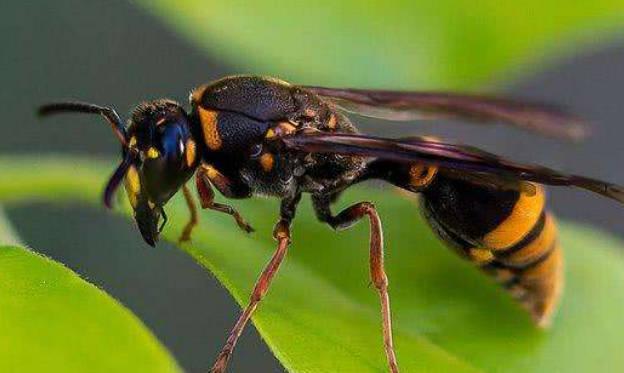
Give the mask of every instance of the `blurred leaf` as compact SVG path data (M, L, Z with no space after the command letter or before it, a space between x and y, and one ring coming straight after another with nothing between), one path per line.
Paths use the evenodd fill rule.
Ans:
M133 314L101 290L83 280L70 270L55 262L23 248L0 245L0 341L0 371L5 372L174 372L181 371L175 361L157 340Z
M384 222L387 245L387 262L399 362L404 372L425 371L543 372L564 371L624 370L624 356L621 352L621 331L624 327L621 311L624 307L624 260L616 250L622 244L604 234L577 225L563 224L561 238L567 254L567 292L551 331L536 331L525 313L518 308L503 291L469 264L458 258L441 244L424 224L415 206L405 199L390 192L377 193L365 188L349 191L341 205L364 199L376 202ZM378 297L368 285L368 242L367 223L337 234L314 220L309 203L305 200L293 227L294 242L284 266L253 321L277 358L292 372L378 372L386 370L382 346ZM203 212L201 227L195 232L193 244L181 247L213 273L241 304L246 302L255 279L275 248L270 233L278 211L276 201L251 200L237 202L241 211L259 231L251 236L241 233L229 218L216 213ZM0 202L22 203L36 199L59 203L78 199L99 205L98 193L113 164L61 158L50 160L0 157L0 167L10 182L0 184ZM188 216L182 198L177 195L167 208L171 223L165 230L165 237L175 241ZM234 358L246 358L235 353Z
M408 88L464 88L506 77L520 65L532 60L543 60L563 52L578 52L579 43L588 44L603 40L604 36L621 28L624 17L624 2L617 0L573 1L524 0L520 2L454 0L424 1L404 0L368 1L357 0L285 1L264 0L254 1L239 0L215 1L133 0L199 46L207 50L213 58L220 58L243 72L277 76L300 83L353 86Z
M21 243L12 225L9 221L1 205L0 208L0 245L20 245Z

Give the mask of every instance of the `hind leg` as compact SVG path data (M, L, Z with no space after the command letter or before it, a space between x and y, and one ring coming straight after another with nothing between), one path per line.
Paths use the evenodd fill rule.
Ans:
M383 341L390 372L395 373L399 372L393 341L392 331L390 302L388 290L388 280L385 272L384 261L383 233L380 219L375 207L371 202L363 202L357 203L345 209L336 215L332 215L329 204L331 199L331 196L313 196L313 203L318 218L332 227L337 230L348 229L363 218L367 217L370 225L370 245L369 249L370 270L371 280L377 291L380 297L382 320Z

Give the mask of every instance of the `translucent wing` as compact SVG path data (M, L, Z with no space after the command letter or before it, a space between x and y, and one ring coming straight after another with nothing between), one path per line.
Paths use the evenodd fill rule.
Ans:
M583 120L556 107L547 105L502 98L441 92L419 92L331 88L306 86L302 87L316 94L346 111L366 116L398 121L438 118L442 117L463 119L479 122L498 122L505 123L551 136L576 140L580 140L588 134L587 123Z
M620 186L582 176L567 174L537 165L530 165L514 162L476 148L468 146L449 144L422 138L388 139L356 134L307 134L288 137L281 140L288 149L308 152L333 153L378 158L410 163L415 162L437 165L459 175L464 174L471 178L477 177L482 180L486 180L504 187L512 180L535 182L540 184L577 187L591 191L620 202L624 204L624 188Z

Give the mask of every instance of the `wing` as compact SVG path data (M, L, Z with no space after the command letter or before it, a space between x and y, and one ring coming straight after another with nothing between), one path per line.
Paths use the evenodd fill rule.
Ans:
M365 116L397 121L438 118L442 117L463 119L479 122L503 122L551 136L576 140L580 140L588 135L587 122L556 107L542 104L517 101L502 98L439 92L418 92L330 88L305 86L303 88L312 92L333 103L343 110Z
M288 137L281 139L287 149L309 152L332 153L378 158L410 163L417 162L436 165L459 175L465 174L469 179L479 179L505 187L512 180L535 182L540 184L577 187L591 191L620 202L624 204L624 187L582 176L566 174L541 166L523 164L511 161L473 147L449 144L422 138L388 139L363 135L347 134L308 134Z

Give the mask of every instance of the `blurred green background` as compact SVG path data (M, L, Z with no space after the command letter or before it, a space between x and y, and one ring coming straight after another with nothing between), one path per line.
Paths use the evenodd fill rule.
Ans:
M176 13L169 10L169 1L140 2L92 0L86 1L5 1L0 7L2 99L3 113L0 153L68 153L115 157L119 146L106 127L91 119L66 117L38 123L32 112L37 104L54 99L75 98L110 105L125 113L141 100L166 96L184 102L191 87L224 75L247 72L270 74L299 83L401 88L453 88L486 91L499 90L511 95L560 103L594 121L594 136L582 145L566 144L499 127L464 126L457 123L387 124L359 119L363 131L391 136L410 133L431 134L479 146L510 156L624 184L621 115L621 98L624 88L624 48L617 30L623 16L617 1L527 2L520 9L504 2L487 2L487 12L472 13L472 2L444 1L427 4L397 1L388 6L373 2L288 2L180 2ZM163 243L156 251L145 247L133 226L109 214L78 207L51 207L40 204L8 211L22 239L106 290L140 316L189 372L202 371L211 363L236 315L237 307L221 286L185 254ZM550 196L557 214L603 227L624 236L621 208L605 200L576 191L556 189ZM280 366L250 327L233 358L232 371L278 371ZM208 14L202 23L187 23L181 17L198 17L195 6L205 7ZM172 31L171 24L181 25L179 34Z

